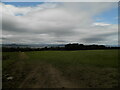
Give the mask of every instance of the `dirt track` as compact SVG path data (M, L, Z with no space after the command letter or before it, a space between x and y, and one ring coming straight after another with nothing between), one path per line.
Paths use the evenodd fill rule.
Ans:
M20 86L18 87L21 88L70 88L75 87L73 88L78 87L76 86L60 74L62 73L60 72L55 68L51 65L44 64L40 66L35 68L35 69L32 70L24 80Z
M70 88L75 87L73 88L77 87L76 88L78 87L72 83L63 76L62 77L62 73L50 64L42 63L33 68L23 81L19 86L19 88ZM25 54L27 53L21 52L20 52L19 56L20 60L24 60L28 58L30 58Z
M21 60L28 59L28 56L25 54L27 53L21 52L19 54L19 59Z

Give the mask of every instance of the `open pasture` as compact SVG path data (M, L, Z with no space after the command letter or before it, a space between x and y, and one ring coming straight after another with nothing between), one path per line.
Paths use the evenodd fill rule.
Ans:
M2 63L3 67L3 88L108 88L117 87L118 85L118 50L82 50L80 51L41 51L21 52L3 52L2 59L3 59Z

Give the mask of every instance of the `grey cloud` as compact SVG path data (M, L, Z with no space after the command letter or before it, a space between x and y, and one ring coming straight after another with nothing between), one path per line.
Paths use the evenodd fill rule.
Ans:
M34 8L30 8L13 7L13 5L11 9L11 7L5 11L3 11L2 27L3 31L3 35L6 35L6 41L4 38L4 42L8 42L8 38L9 40L9 42L24 43L68 43L80 41L81 42L80 40L84 41L89 42L89 41L94 42L102 41L103 44L105 40L109 40L108 38L111 36L116 35L117 32L114 30L117 28L113 28L99 27L100 28L93 26L92 28L91 25L96 22L93 21L93 16L94 16L111 8L112 3L102 3L100 6L99 3L64 3L53 5L55 6L49 6L53 4L51 3L47 8L42 7L42 11L41 8L40 10L41 6L40 4L39 6ZM21 16L16 16L16 12L22 14L23 12L23 15ZM12 35L9 37L7 37L7 35ZM108 26L106 27L111 27L112 25ZM19 10L17 12L16 9L16 8ZM46 6L45 3L44 6ZM85 7L88 6L87 8ZM51 7L53 8L48 8ZM93 32L95 33L90 33ZM12 16L11 14L12 12Z
M90 43L94 43L102 41L106 40L104 39L106 38L98 37L91 37L82 39L84 42Z
M8 39L3 37L1 38L0 39L4 40Z
M57 40L56 42L62 43L66 43L68 41L62 40Z
M116 35L117 37L118 33L116 32L111 32L113 33L108 33L95 35L85 38L81 39L83 41L89 43L93 43L100 42L109 41L109 37Z
M21 33L26 34L34 34L32 33L37 34L47 34L54 35L58 37L59 36L63 36L67 35L68 36L76 34L76 32L74 30L75 26L70 25L63 25L63 26L58 24L57 26L55 25L49 25L54 22L46 22L43 26L40 24L39 24L34 28L33 28L28 24L30 23L23 24L25 23L20 22L10 19L9 19L11 17L8 17L8 19L6 19L6 17L3 17L2 28L3 30L9 32L10 34L10 32L14 34L21 34L19 33L23 34ZM56 22L53 23L55 24L58 22L54 23ZM23 21L24 22L24 18ZM64 24L64 22L62 23Z

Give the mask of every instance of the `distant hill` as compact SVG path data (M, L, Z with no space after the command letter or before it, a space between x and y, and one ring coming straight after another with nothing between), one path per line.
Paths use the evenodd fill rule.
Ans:
M64 47L66 45L64 44L2 44L2 47L9 47L18 48L16 47L24 48L28 48L26 47L31 48L40 48L49 47L47 48L52 47Z

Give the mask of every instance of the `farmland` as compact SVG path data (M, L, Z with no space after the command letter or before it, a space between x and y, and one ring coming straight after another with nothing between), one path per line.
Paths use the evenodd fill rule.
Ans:
M3 88L110 88L117 87L118 85L118 74L117 70L118 66L118 50L80 50L78 51L41 51L21 52L3 52L3 59L2 63L3 75Z

